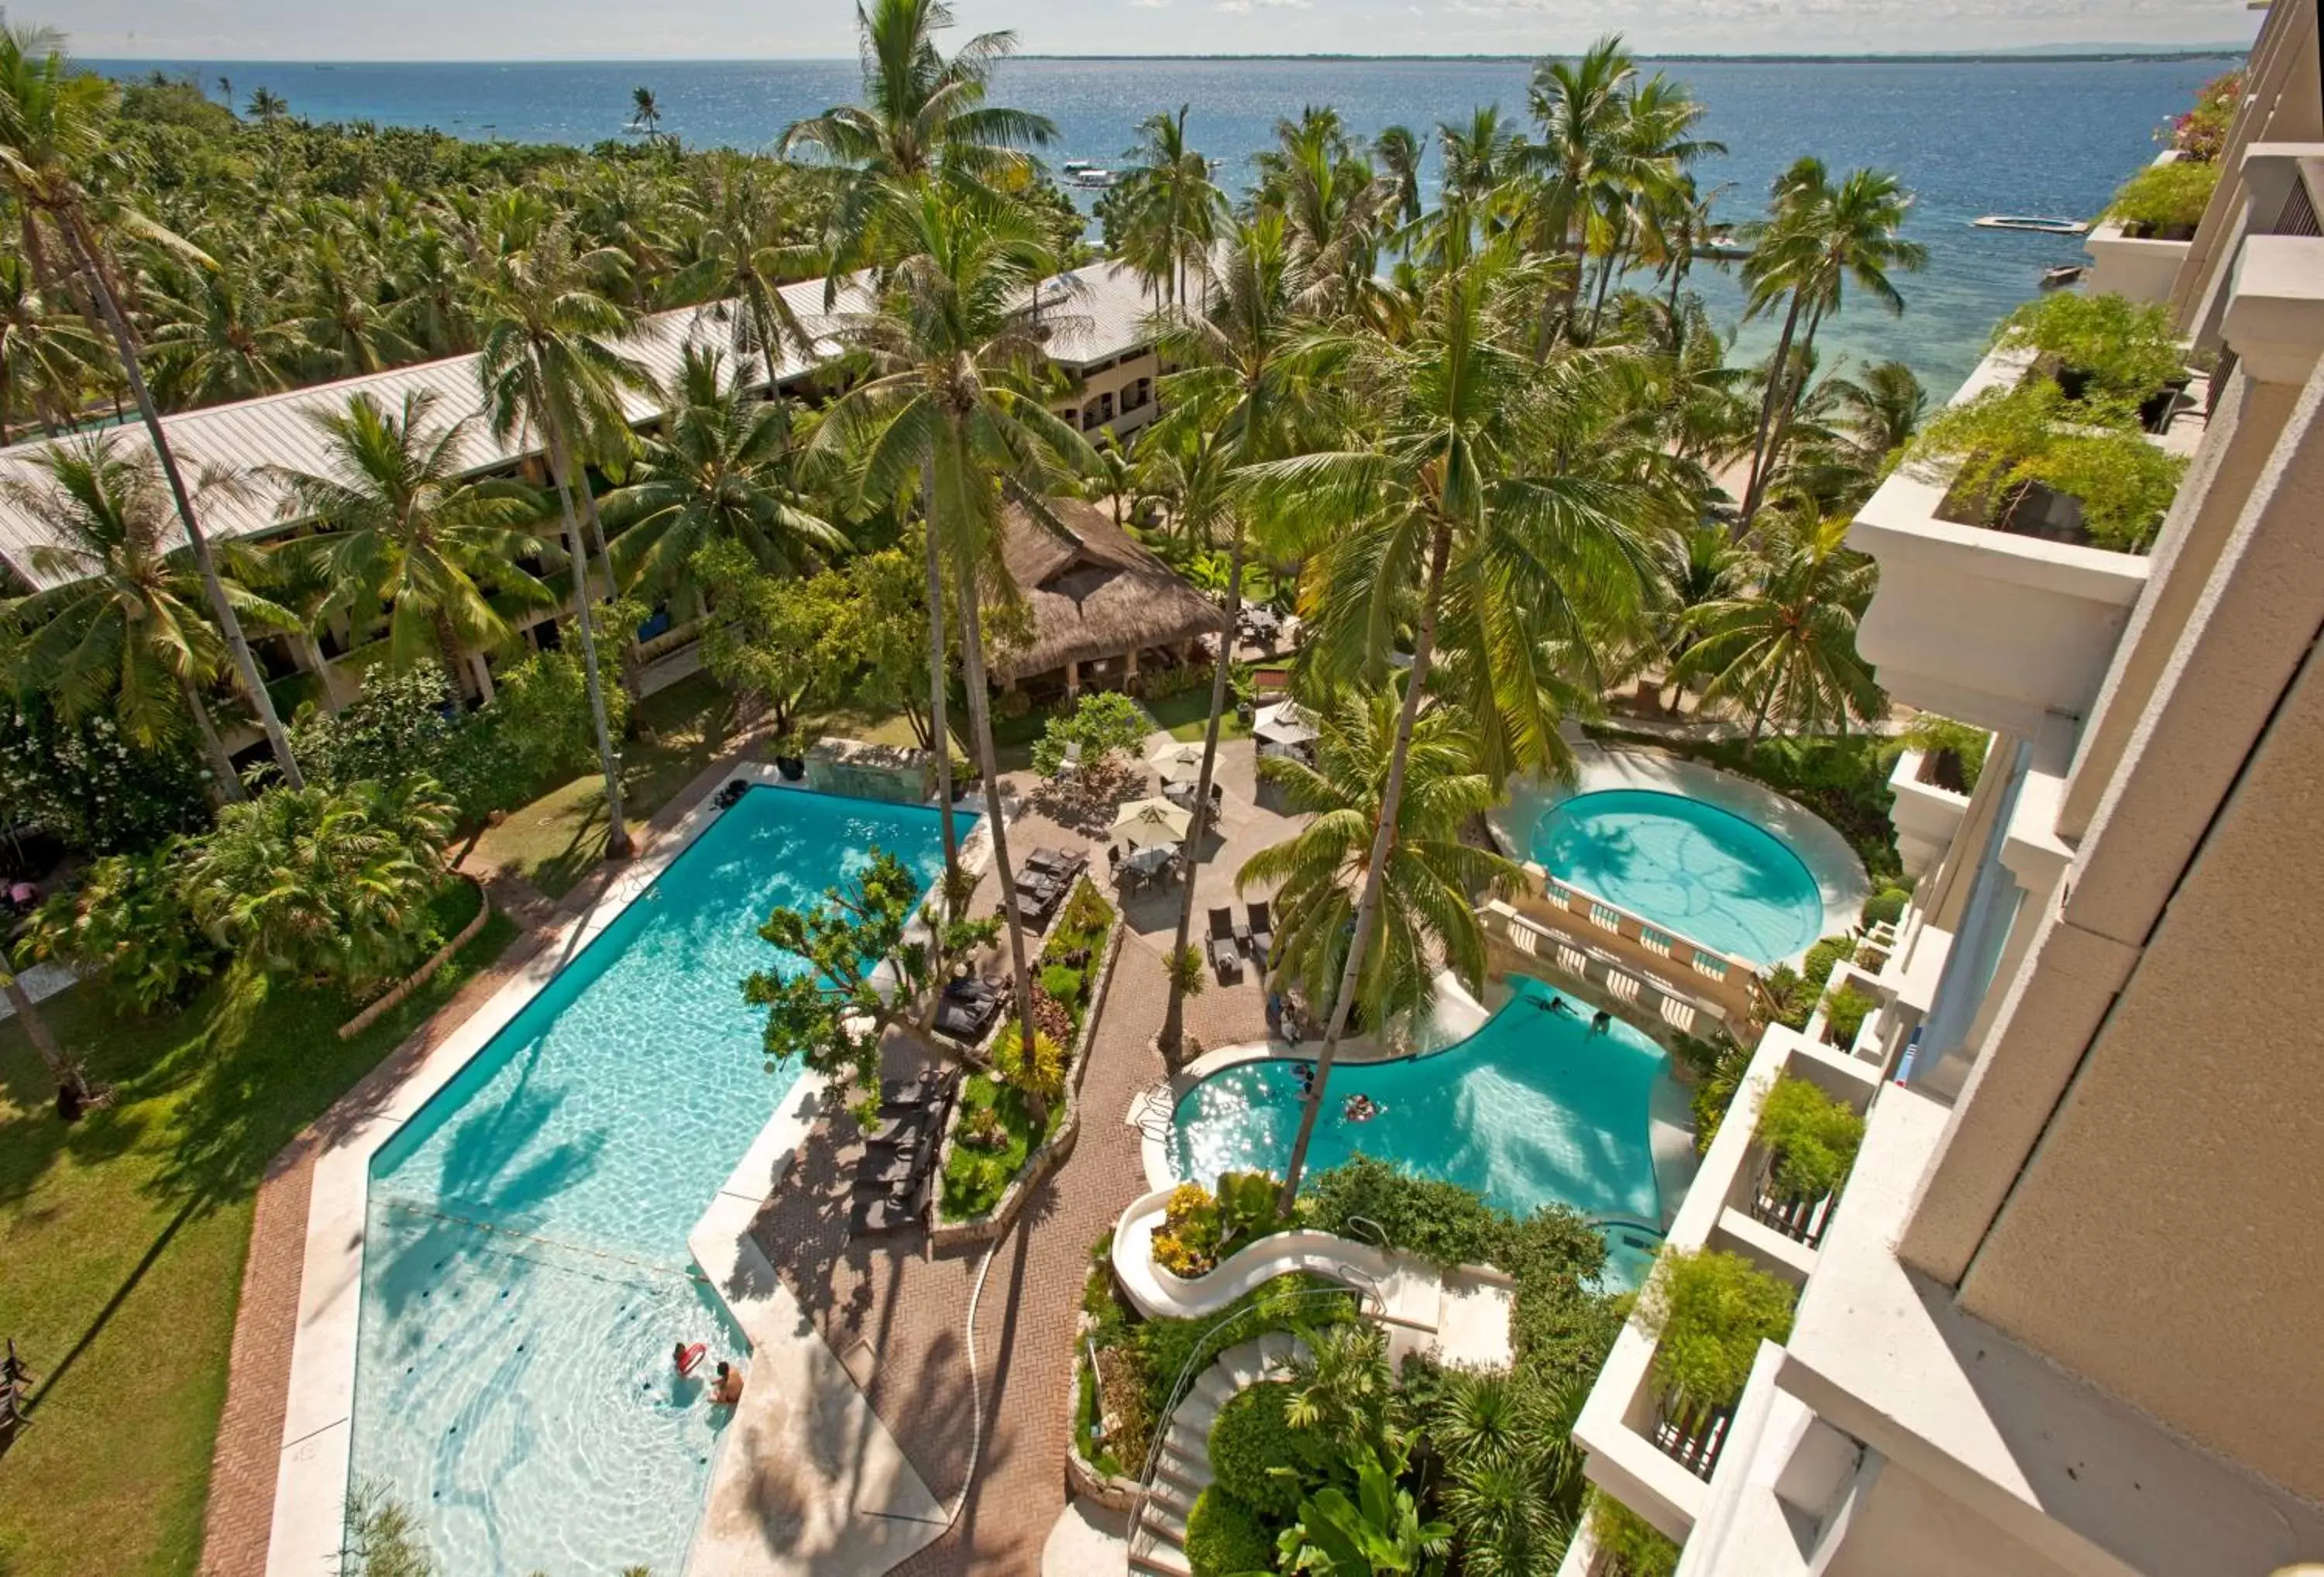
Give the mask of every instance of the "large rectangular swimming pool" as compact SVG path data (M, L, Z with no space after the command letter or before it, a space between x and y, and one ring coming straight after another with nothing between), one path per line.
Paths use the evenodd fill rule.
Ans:
M761 787L723 813L381 1150L373 1161L367 1202L352 1480L377 1484L415 1512L441 1570L465 1577L583 1577L641 1565L678 1577L698 1519L723 1414L706 1406L700 1382L676 1379L672 1344L704 1341L716 1356L742 1356L742 1342L688 1258L686 1236L798 1075L763 1071L762 1012L743 1003L739 983L751 970L796 964L756 935L771 908L809 904L884 848L931 882L943 868L936 812Z

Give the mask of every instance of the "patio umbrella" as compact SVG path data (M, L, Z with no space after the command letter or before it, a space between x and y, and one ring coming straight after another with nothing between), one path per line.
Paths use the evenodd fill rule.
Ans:
M1111 828L1111 833L1135 848L1177 845L1184 841L1191 822L1191 811L1158 798L1148 798L1123 804Z
M1125 869L1134 871L1142 875L1151 876L1167 865L1175 852L1169 846L1158 844L1136 851L1123 862Z
M1150 759L1164 783L1191 783L1198 781L1204 749L1201 743L1189 742L1172 743L1157 751Z
M1312 717L1296 703L1286 701L1258 712L1254 724L1254 734L1261 740L1276 744L1294 745L1310 742L1320 737Z

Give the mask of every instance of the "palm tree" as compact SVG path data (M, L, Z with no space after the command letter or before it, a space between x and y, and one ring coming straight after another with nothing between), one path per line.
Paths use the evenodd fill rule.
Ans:
M1876 466L1904 447L1917 432L1927 408L1927 392L1908 365L1891 359L1868 367L1858 377L1845 382L1837 392L1859 453Z
M75 1104L85 1105L95 1097L81 1060L65 1050L4 954L0 956L0 995L4 995L47 1072L59 1089L60 1104L68 1099Z
M1794 375L1796 335L1800 359L1810 354L1823 317L1843 309L1845 283L1849 280L1896 314L1904 309L1904 299L1888 277L1891 271L1917 271L1926 261L1926 248L1903 238L1902 228L1913 198L1894 175L1875 170L1854 171L1835 187L1820 160L1805 157L1778 177L1772 190L1770 217L1749 227L1754 254L1742 270L1748 294L1746 316L1757 316L1785 300L1785 317L1772 363L1743 510L1747 528L1762 504L1777 429L1796 401L1805 378Z
M1392 124L1374 138L1372 151L1383 177L1392 188L1386 208L1386 218L1397 226L1409 226L1419 219L1424 210L1420 192L1420 171L1424 155L1421 141L1409 127Z
M1292 254L1307 281L1301 309L1324 313L1352 313L1374 289L1380 225L1394 191L1352 148L1337 112L1310 106L1297 121L1284 119L1277 124L1277 146L1257 156L1261 182L1254 196L1255 208L1281 215Z
M113 338L123 370L171 494L232 661L286 780L295 788L302 782L293 752L244 636L140 366L137 344L124 316L103 242L90 211L78 173L102 157L117 157L106 131L117 92L107 80L73 68L51 32L0 25L0 186L23 209L28 257L42 283L50 280L37 240L43 223L54 230L76 265L77 285L93 297ZM116 201L106 210L110 224L183 246L160 226Z
M288 102L269 88L262 87L252 91L244 113L270 128L288 113Z
M1340 1004L1351 997L1370 1026L1425 1004L1438 967L1449 967L1473 989L1481 985L1486 942L1471 896L1483 890L1513 894L1525 881L1522 866L1462 840L1462 828L1498 798L1471 739L1448 708L1431 708L1415 720L1407 739L1400 727L1401 696L1385 688L1350 696L1321 719L1314 767L1277 756L1260 760L1260 778L1280 788L1293 811L1313 818L1293 837L1254 853L1236 874L1240 890L1279 883L1276 931L1278 976L1302 983L1311 1002L1330 1001L1335 1025L1348 1019ZM1377 912L1379 938L1350 981L1351 928L1367 896ZM1370 880L1368 857L1385 840L1380 881ZM1398 795L1392 814L1382 810L1391 788ZM1297 1177L1305 1156L1295 1150L1291 1176Z
M1731 701L1753 708L1752 738L1758 738L1771 715L1805 732L1845 731L1851 720L1868 721L1882 713L1886 700L1856 644L1858 622L1877 585L1877 567L1868 557L1845 547L1849 516L1793 518L1771 512L1767 544L1754 567L1755 586L1696 606L1686 618L1694 642L1675 669L1681 682L1702 677L1706 702Z
M626 859L633 849L623 818L619 766L604 701L588 577L589 549L576 508L576 493L593 523L596 509L578 460L580 447L608 426L622 426L620 393L649 383L641 367L612 346L629 326L622 309L586 285L587 261L564 219L547 220L512 208L502 217L477 292L480 351L478 372L492 429L503 440L526 429L543 443L567 536L575 609L608 807L608 858Z
M14 253L0 254L0 445L9 441L8 420L19 404L27 408L44 432L53 437L71 422L79 404L81 386L98 353L97 345L77 316L61 309L56 298L36 281L27 259Z
M1109 502L1115 529L1123 529L1126 511L1136 492L1141 473L1139 464L1107 434L1102 434L1094 445L1095 465L1084 481L1083 493L1087 502Z
M1254 503L1295 554L1323 553L1324 586L1314 595L1321 669L1348 677L1382 672L1403 613L1414 616L1411 662L1349 945L1283 1196L1292 1203L1335 1054L1360 983L1388 965L1368 959L1384 883L1394 861L1411 739L1436 659L1439 628L1449 611L1462 660L1446 670L1483 740L1480 763L1492 782L1512 767L1557 760L1555 677L1591 669L1595 637L1607 622L1633 615L1644 577L1646 549L1633 525L1646 505L1635 486L1545 468L1563 402L1609 362L1601 352L1545 368L1514 344L1526 303L1538 296L1541 272L1499 242L1469 255L1457 252L1427 288L1407 341L1356 338L1341 352L1348 380L1380 414L1378 444L1268 462L1250 468Z
M1578 61L1545 60L1536 68L1527 98L1541 140L1517 148L1517 163L1532 179L1531 208L1536 244L1571 260L1572 269L1561 281L1569 322L1582 287L1582 262L1609 213L1622 207L1636 172L1629 138L1630 102L1637 69L1618 33L1601 36Z
M975 36L947 60L937 48L934 37L954 24L953 11L943 0L872 0L856 7L864 102L835 107L785 129L777 149L786 158L810 147L854 172L832 208L826 231L833 273L874 254L878 240L867 221L888 207L879 195L883 186L922 180L943 171L1001 191L1028 182L1034 168L1026 149L1048 145L1056 131L1047 117L985 102L992 70L1015 49L1015 33L1001 31Z
M1627 94L1620 135L1620 191L1609 193L1600 251L1601 258L1589 333L1595 338L1610 281L1626 267L1637 237L1667 214L1693 212L1693 182L1689 171L1698 159L1727 152L1723 143L1693 136L1694 129L1708 110L1682 86L1659 72Z
M1094 466L1096 456L1074 427L1048 412L1044 399L1047 362L1041 335L1020 309L1055 264L1047 233L1037 217L976 188L924 183L884 189L875 222L905 244L875 312L841 323L840 337L872 371L868 380L842 398L817 438L852 426L872 430L862 484L867 498L891 498L917 480L922 488L929 533L950 557L974 746L991 815L987 819L1010 943L1023 1046L1036 1044L1030 982L1003 818L999 812L1000 775L991 736L981 604L988 592L1012 600L1017 595L1001 558L1003 510L1011 506L1062 529L1047 503ZM932 602L932 624L941 624L941 600Z
M290 388L300 359L309 347L298 321L282 316L276 302L276 287L248 259L227 254L203 265L189 264L161 271L156 288L148 293L150 331L147 346L155 364L155 379L169 403L181 409L254 397Z
M1120 255L1144 274L1165 306L1188 300L1190 266L1198 277L1207 273L1213 247L1228 211L1226 199L1211 178L1208 161L1185 143L1186 106L1155 114L1139 125L1139 141L1126 155L1134 162L1121 181L1122 241Z
M746 356L761 358L770 395L779 382L781 352L785 344L807 353L813 342L779 288L787 280L812 278L823 270L822 254L795 239L799 223L778 182L770 177L761 161L727 152L714 156L700 202L703 224L696 237L696 261L678 272L671 288L680 300L702 301L708 315L731 321L731 342L738 369Z
M617 533L611 542L613 568L620 587L665 590L678 584L696 554L715 540L738 541L763 569L797 575L849 550L847 539L816 512L796 481L788 407L779 400L761 401L749 391L741 374L726 376L720 353L687 346L664 395L669 414L627 469L627 482L603 499L603 514Z
M164 486L149 459L133 457L115 435L90 434L46 448L32 458L43 480L9 483L8 496L42 521L54 540L29 550L30 567L51 586L6 604L6 620L27 637L18 654L18 682L48 691L67 720L109 711L132 742L149 750L180 739L190 724L221 799L240 800L243 789L202 693L227 668L219 634L203 613L203 580L184 549L170 549L171 515ZM263 628L290 633L300 627L292 613L235 584L226 586L231 605Z
M1579 1460L1570 1437L1585 1388L1544 1385L1517 1372L1452 1373L1426 1423L1427 1437L1445 1461L1448 1475L1441 1503L1461 1538L1464 1569L1485 1577L1512 1577L1553 1569L1565 1550L1579 1480Z
M1216 488L1200 486L1227 466L1246 466L1287 454L1317 399L1313 383L1302 374L1293 353L1307 326L1296 304L1308 294L1306 267L1293 256L1281 215L1262 215L1240 229L1218 276L1207 313L1166 317L1157 344L1163 359L1182 368L1163 380L1171 410L1150 431L1148 441L1164 454L1177 456L1192 486L1182 503L1181 526L1191 544L1198 525L1206 546L1215 516L1231 530L1224 625L1214 670L1195 805L1209 805L1231 670L1233 632L1240 615L1248 535L1248 512ZM1190 949L1195 885L1190 880L1181 896L1167 1003L1158 1042L1166 1056L1175 1056L1182 1039L1186 977L1182 963ZM1193 870L1204 829L1198 816L1189 826L1182 857Z
M1436 128L1443 164L1443 200L1445 208L1473 211L1480 209L1503 187L1512 172L1521 138L1502 124L1500 108L1498 104L1475 107L1467 124L1440 123Z
M644 85L632 88L632 125L641 129L650 143L656 139L661 115L658 102L652 90Z
M447 423L432 420L436 394L416 389L391 411L368 392L356 393L338 410L309 410L307 418L323 438L327 469L318 473L272 467L265 472L282 490L284 517L312 521L320 531L276 550L306 566L327 590L318 615L345 614L355 632L368 631L385 614L390 669L400 672L426 659L440 663L452 696L461 694L461 656L500 646L512 634L499 603L530 608L556 606L556 594L520 564L542 549L528 528L540 518L540 503L531 490L513 482L469 482L462 479L473 417Z

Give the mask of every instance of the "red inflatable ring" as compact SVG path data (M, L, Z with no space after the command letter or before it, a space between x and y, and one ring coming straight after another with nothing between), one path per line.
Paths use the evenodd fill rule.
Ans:
M682 1376L689 1376L706 1356L706 1344L697 1342L686 1348L678 1361L678 1371Z

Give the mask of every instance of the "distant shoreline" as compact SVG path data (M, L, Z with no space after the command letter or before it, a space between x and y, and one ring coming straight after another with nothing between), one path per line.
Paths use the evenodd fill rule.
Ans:
M2225 45L2177 48L2125 48L2052 52L2041 49L1996 52L1932 53L1638 53L1637 60L1649 63L1840 65L2046 65L2062 63L2154 62L2246 59L2249 51L2242 46ZM578 59L522 58L487 60L254 59L247 56L93 56L90 64L131 69L213 64L330 68L394 67L437 68L731 66L853 63L847 57L671 58L613 56ZM1171 63L1528 64L1559 51L1517 53L1453 54L1263 53L1185 54L1017 54L1018 61L1078 64Z

